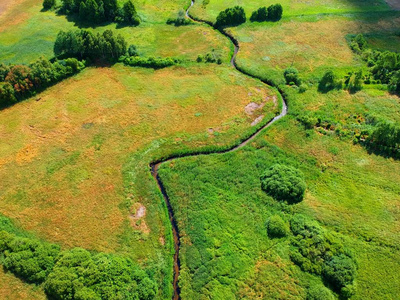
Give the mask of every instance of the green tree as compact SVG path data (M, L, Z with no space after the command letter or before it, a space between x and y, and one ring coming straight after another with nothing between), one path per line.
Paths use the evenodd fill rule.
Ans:
M274 165L264 172L261 178L262 189L268 194L277 200L286 201L289 203L296 203L302 201L306 187L306 185L303 174L300 171L293 167L279 164Z
M239 6L236 6L232 8L228 8L218 14L215 25L216 27L231 26L235 26L243 23L246 22L246 17L245 12L243 8Z
M282 6L280 4L276 4L268 7L267 12L268 10L268 19L271 21L278 21L282 18L283 10Z
M297 69L293 67L290 67L284 70L284 77L288 85L294 85L299 86L301 85L301 81L299 77L298 71Z
M266 7L262 7L257 10L253 12L250 18L250 21L255 22L263 22L268 20L268 11Z
M335 298L330 290L324 286L320 284L321 285L313 285L307 292L307 300L334 300Z
M140 24L140 20L137 14L137 12L132 0L128 0L128 1L124 3L123 8L124 19L125 21L126 22L135 26L136 26Z
M318 86L318 90L321 92L327 92L337 87L337 79L333 71L331 70L330 70L326 72L321 79Z
M268 219L267 224L267 231L269 236L275 238L273 237L279 238L287 236L289 233L289 228L288 226L279 215L273 215Z

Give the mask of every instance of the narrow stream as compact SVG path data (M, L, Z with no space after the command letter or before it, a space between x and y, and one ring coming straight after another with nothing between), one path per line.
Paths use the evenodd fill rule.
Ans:
M212 154L219 154L231 152L240 149L256 138L262 131L287 114L288 109L286 101L283 96L281 91L278 88L278 91L281 95L283 101L281 113L272 119L265 125L256 131L256 132L245 139L240 143L234 146L229 149L218 151L212 153L200 151L179 156L172 156L168 158L150 163L151 172L157 183L167 206L173 234L175 254L174 255L174 264L173 268L174 272L173 279L173 288L174 292L172 300L180 300L180 289L178 283L180 268L179 249L180 251L180 237L176 219L174 217L174 213L169 198L162 181L158 173L158 169L162 163L185 157L189 157ZM192 0L190 5L186 11L186 17L190 18L192 21L207 24L228 38L234 46L234 51L230 63L237 71L245 75L259 80L266 84L273 85L262 80L238 68L236 61L236 57L239 50L239 44L237 40L223 29L215 28L211 22L194 18L189 13L190 8L194 5L194 0Z

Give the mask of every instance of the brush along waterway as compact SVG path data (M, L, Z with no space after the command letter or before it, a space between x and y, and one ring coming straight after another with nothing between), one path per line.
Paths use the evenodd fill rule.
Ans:
M224 149L208 151L201 151L189 153L181 155L172 156L167 158L150 163L151 172L162 194L166 204L171 224L174 242L174 263L173 267L174 271L173 280L173 288L174 292L173 297L174 300L180 299L180 289L178 284L180 267L179 253L180 247L180 242L179 229L175 218L174 217L174 212L170 203L168 195L163 183L158 173L158 169L162 163L169 162L184 157L189 157L212 154L221 154L231 152L240 149L256 138L262 131L287 114L288 107L282 91L277 87L276 87L282 99L282 108L281 113L273 118L251 135L246 137L239 143L233 146ZM192 0L190 5L186 11L186 17L190 18L193 21L207 24L228 38L234 46L234 51L230 61L232 66L239 72L247 76L260 80L265 84L273 86L270 82L266 82L255 76L239 68L236 63L236 57L239 51L239 44L237 40L223 29L217 28L210 22L193 18L189 13L190 8L195 4Z

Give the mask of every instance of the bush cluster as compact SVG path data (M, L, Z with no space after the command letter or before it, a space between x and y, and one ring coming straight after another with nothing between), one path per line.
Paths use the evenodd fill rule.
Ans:
M126 1L121 8L116 0L62 0L62 5L61 10L68 15L73 14L78 14L80 21L88 21L95 24L102 23L107 21L111 22L126 23L133 25L139 25L140 21L133 3L132 0ZM50 0L43 0L48 1Z
M131 66L135 66L149 68L159 69L175 65L180 62L178 60L170 58L158 58L150 57L144 58L146 57L132 56L123 56L122 55L121 60L124 64Z
M279 4L273 4L275 5L271 5L267 8L268 7L261 7L257 10L253 12L250 18L250 21L255 22L274 21L278 21L282 18L283 10L282 6Z
M400 125L386 121L378 122L368 134L366 141L367 145L371 148L385 154L396 158L400 158Z
M290 256L293 262L300 266L303 270L308 272L322 275L326 281L331 285L333 289L340 293L342 297L347 298L354 292L353 282L356 274L356 264L352 255L346 250L338 239L333 235L328 233L315 222L311 221L300 215L295 215L290 222L290 226L294 236L291 243L291 247Z
M301 80L298 73L299 73L297 69L293 67L290 67L284 70L284 76L286 83L286 84L294 86L300 86L301 84Z
M181 9L178 13L178 14L177 18L169 18L166 23L169 25L174 25L178 27L179 26L183 26L187 25L192 24L192 21L189 19L185 17L185 12L182 10Z
M367 63L370 68L371 75L375 82L379 83L388 84L389 90L396 92L400 92L400 53L389 51L383 51L373 50L369 48L367 42L362 34L358 34L355 38L351 40L350 45L353 51L360 55ZM367 78L364 83L370 83L372 79Z
M54 52L57 57L75 57L79 59L104 60L104 61L113 62L117 61L120 56L124 55L127 51L127 44L124 38L120 35L115 36L112 30L105 30L101 35L100 33L94 34L92 32L84 30L73 30L65 32L61 30L57 36L54 47Z
M289 203L296 203L302 201L306 187L306 185L303 174L294 167L278 164L271 166L261 177L262 188L265 192L277 200L286 201Z
M290 231L288 226L282 218L278 215L272 215L267 221L267 232L270 237L275 238L279 238L284 237L288 235Z
M8 65L0 64L0 106L5 106L13 104L35 94L39 91L72 75L77 73L85 67L84 63L74 58L70 58L62 60L58 60L53 63L45 59L41 59L29 65Z
M234 26L239 25L246 22L246 17L245 12L243 8L239 6L236 6L232 8L228 8L218 14L215 25L217 27L230 26Z
M56 4L56 1L54 0L44 0L43 3L43 8L46 10L53 8Z
M222 60L221 55L216 53L215 49L212 49L212 51L204 56L203 55L199 55L196 60L196 61L200 63L200 62L213 63L221 64L222 62Z
M86 250L78 248L61 252L59 246L42 242L31 238L20 237L5 231L0 231L0 260L6 269L27 282L39 284L43 283L46 295L51 299L87 299L106 300L129 299L148 300L153 299L157 291L157 287L154 281L142 270L129 259L117 255L100 253L92 253Z

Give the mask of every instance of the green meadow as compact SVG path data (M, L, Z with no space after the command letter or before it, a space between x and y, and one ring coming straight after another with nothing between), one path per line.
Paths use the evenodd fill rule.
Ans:
M283 92L289 108L288 115L265 129L245 147L229 153L201 155L175 159L162 164L159 173L171 203L180 236L180 298L188 299L396 299L400 293L400 218L400 163L398 159L370 151L357 140L372 118L400 123L400 96L388 92L388 86L379 82L365 84L357 93L338 88L324 93L318 90L318 83L326 71L332 70L341 81L350 72L369 73L368 63L349 46L356 34L364 34L369 49L398 52L400 13L381 0L354 1L344 0L282 1L283 17L279 22L249 22L253 10L272 4L257 0L247 3L237 0L195 0L189 14L214 23L220 11L236 5L242 6L247 16L246 23L225 29L239 42L240 49L235 61L240 69L277 87ZM6 143L0 143L0 218L6 217L16 226L12 230L0 220L0 230L59 246L63 252L78 247L108 255L120 255L133 261L157 284L155 299L171 299L172 291L174 246L167 206L148 165L153 161L200 152L220 152L240 143L281 112L282 104L278 90L238 71L229 64L234 48L229 39L210 26L196 22L183 26L166 25L167 20L190 6L189 1L140 0L133 1L142 23L136 27L107 23L96 26L80 22L76 17L58 14L56 9L42 11L42 0L20 0L10 3L0 14L0 63L29 64L40 58L52 59L55 39L60 30L84 29L97 33L109 29L123 36L129 45L135 45L140 56L178 59L177 65L162 69L130 67L118 62L111 66L92 66L30 98L0 111L0 135ZM310 256L326 251L314 247L315 240L323 239L323 249L337 248L353 259L356 270L348 295L341 294L322 272L313 272L294 261L293 254L297 246L293 222L300 216L322 233L313 240L304 238ZM263 191L260 178L265 171L276 164L293 167L303 174L307 187L302 202L294 204L278 201ZM29 284L4 267L0 271L0 299L47 299L44 284ZM296 67L302 83L299 87L285 84L284 69ZM272 236L269 229L274 218L282 221L285 233L281 237ZM215 53L221 60L221 64L196 62L197 57ZM4 266L5 254L0 254L0 263ZM316 287L321 296L311 295Z

